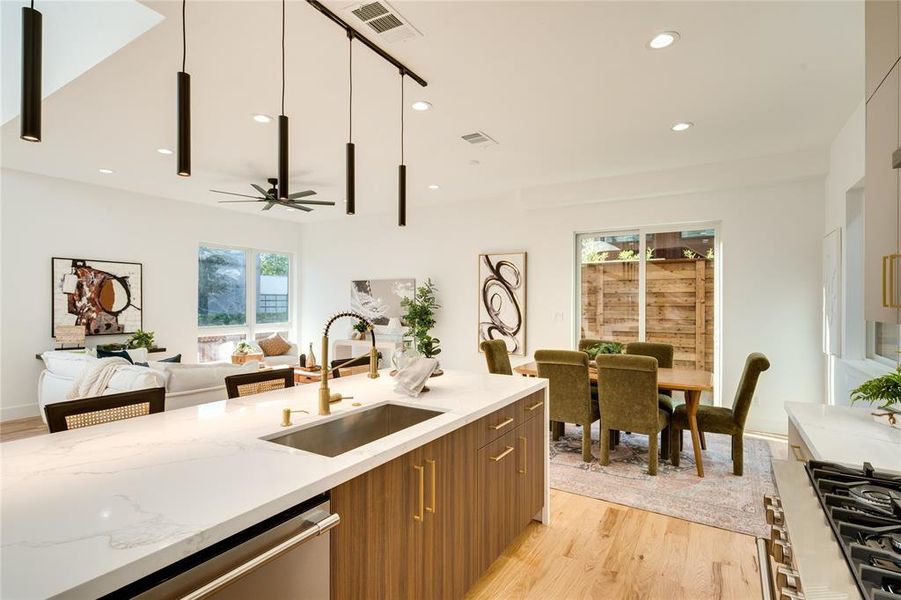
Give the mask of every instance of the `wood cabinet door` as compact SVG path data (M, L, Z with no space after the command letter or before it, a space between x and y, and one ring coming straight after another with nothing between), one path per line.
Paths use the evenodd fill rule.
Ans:
M544 435L543 418L537 417L528 420L516 430L517 456L517 480L516 491L517 533L525 529L544 505Z
M898 172L892 168L891 156L899 144L899 65L896 66L866 105L866 166L864 211L865 269L865 310L866 320L888 323L899 323L899 310L885 305L899 302L901 282L901 260L893 260L895 289L890 289L888 272L893 262L886 258L898 253L899 243Z
M421 507L419 492L420 474L414 467L421 458L417 450L400 457L334 488L331 492L331 509L340 515L341 523L332 530L330 542L331 566L331 599L374 599L419 598L423 575L421 565L423 530L424 521L417 521Z
M865 5L865 91L867 100L871 97L901 54L901 42L899 30L899 3L891 0L866 0Z
M516 493L516 438L514 429L480 449L477 454L477 463L478 501L476 507L479 525L476 531L476 546L480 552L479 569L483 572L499 556L518 532L516 527L517 513L514 509Z

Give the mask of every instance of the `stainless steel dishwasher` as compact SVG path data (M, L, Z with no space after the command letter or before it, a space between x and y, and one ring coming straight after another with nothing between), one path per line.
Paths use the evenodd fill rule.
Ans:
M321 495L281 513L122 588L111 594L106 598L174 599L191 600L211 599L220 600L245 600L249 598L264 598L268 600L328 600L330 559L329 530L340 523L339 514L331 514L327 495Z

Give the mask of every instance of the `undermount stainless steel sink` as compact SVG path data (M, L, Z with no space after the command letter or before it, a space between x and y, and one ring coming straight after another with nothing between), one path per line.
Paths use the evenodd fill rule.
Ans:
M334 457L442 414L442 412L393 404L389 403L353 413L316 425L279 436L265 439L272 442L324 456Z

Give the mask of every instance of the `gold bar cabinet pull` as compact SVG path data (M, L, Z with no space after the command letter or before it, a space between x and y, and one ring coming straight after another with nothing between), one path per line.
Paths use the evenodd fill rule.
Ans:
M527 438L521 435L518 439L522 441L523 449L523 467L517 471L525 476L527 474L528 460L527 442Z
M414 521L421 522L424 520L424 467L418 465L414 467L418 474L418 506L419 504L418 514L414 514L413 517Z
M527 408L527 409L530 413L544 405L544 401L542 400Z
M429 465L431 469L430 491L431 497L431 506L424 509L427 511L434 514L437 512L437 501L436 490L437 486L436 481L436 461L432 459L427 459L426 461Z
M493 457L489 457L489 460L496 462L501 460L514 451L514 447L507 446L505 450L498 455Z
M489 428L495 430L499 430L503 428L512 423L513 423L514 419L512 418L508 418L503 421L495 425L489 425Z

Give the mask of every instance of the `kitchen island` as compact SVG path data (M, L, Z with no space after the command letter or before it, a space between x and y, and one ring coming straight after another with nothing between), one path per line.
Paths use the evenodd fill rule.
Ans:
M393 392L394 382L385 372L375 381L362 376L332 380L331 390L354 398L332 405L332 416L317 416L317 388L301 386L234 400L216 402L108 424L6 443L0 446L2 509L2 580L0 595L4 598L97 597L110 593L316 496L337 489L346 498L353 483L453 434L470 437L491 462L510 447L504 437L490 438L473 428L499 412L521 406L527 397L542 399L529 405L542 432L541 461L543 495L537 517L548 521L546 380L446 371L444 376L429 381L430 391L415 399ZM264 439L388 403L433 410L441 414L332 458L302 451ZM293 426L281 427L283 408L310 412L293 415ZM344 515L335 531L351 532L354 515ZM519 470L535 471L535 465L516 463ZM472 470L459 471L466 477L476 477L475 459ZM506 420L488 426L502 433ZM494 541L511 539L507 530ZM495 455L491 444L501 444L501 452ZM460 529L476 530L460 522ZM336 559L333 547L332 570Z

